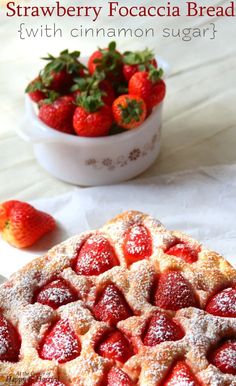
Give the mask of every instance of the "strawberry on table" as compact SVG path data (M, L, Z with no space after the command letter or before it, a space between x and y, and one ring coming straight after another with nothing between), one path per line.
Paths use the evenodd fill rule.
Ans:
M63 96L58 97L58 94L53 93L49 98L43 101L39 108L39 112L38 116L45 124L58 131L69 134L75 134L72 123L73 117L74 112L76 107L74 103L74 99L71 95Z
M143 99L147 106L148 110L150 110L154 107L162 102L165 96L166 91L166 87L165 83L161 78L163 74L163 70L161 69L157 70L154 66L150 71L143 71L145 72L140 71L135 73L130 79L128 88L129 90L129 94L135 95Z
M106 386L134 386L134 383L132 382L127 374L119 368L115 367L113 367L109 372Z
M93 137L106 136L109 132L112 125L113 119L111 107L104 104L101 92L97 91L90 94L89 96L87 91L78 96L77 101L78 106L74 112L73 121L73 126L76 133L81 136L88 137Z
M47 97L47 93L48 91L43 84L40 76L39 76L30 82L25 91L28 94L32 101L36 102L37 103L41 101Z
M146 105L142 98L138 97L138 96L126 94L127 95L122 95L117 98L113 103L112 108L114 118L117 124L122 127L126 129L132 129L137 127L142 124L146 117L147 112Z
M122 56L116 49L116 42L111 42L107 48L103 49L99 49L92 54L89 59L88 64L88 69L90 74L92 74L96 71L99 72L104 71L107 76L107 78L113 81L116 80L121 79L122 71Z
M51 231L55 228L55 221L52 216L44 212L38 210L33 207L27 203L13 200L2 203L0 206L0 230L2 233L2 238L12 245L18 248L23 248L28 247L32 245L44 235Z
M123 54L123 73L126 80L128 82L135 73L141 71L148 71L150 67L151 66L155 66L153 67L157 68L157 62L152 51L148 49L146 49L142 51L128 51Z
M65 50L60 53L58 57L54 57L54 56L50 54L46 57L42 59L48 61L48 63L41 72L41 76L43 84L48 88L57 92L62 93L67 93L72 85L73 83L73 77L84 76L85 72L85 67L78 59L80 55L80 51L75 51L70 53L68 50Z

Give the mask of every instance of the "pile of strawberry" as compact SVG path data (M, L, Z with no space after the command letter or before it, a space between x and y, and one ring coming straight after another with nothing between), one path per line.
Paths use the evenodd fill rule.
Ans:
M128 52L121 53L117 51L115 42L111 42L107 48L97 50L90 56L87 67L79 61L80 51L71 52L63 50L57 58L51 55L42 59L47 61L46 66L42 69L37 77L27 86L26 91L34 102L38 104L39 111L38 116L44 123L52 128L64 133L90 137L106 136L138 127L152 111L155 106L161 103L165 96L166 88L165 83L162 79L163 70L158 68L157 62L152 51L146 49L142 51Z

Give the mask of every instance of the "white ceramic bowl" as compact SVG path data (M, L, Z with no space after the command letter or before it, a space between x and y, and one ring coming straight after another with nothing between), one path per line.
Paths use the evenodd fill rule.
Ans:
M51 174L61 180L77 185L90 186L116 183L127 180L136 176L146 170L155 160L160 150L161 129L162 117L162 104L155 108L150 116L146 119L142 125L135 129L119 134L111 136L93 138L74 136L62 133L51 128L44 124L37 116L34 103L26 95L26 117L18 132L22 138L32 143L35 155L40 165ZM162 65L166 69L168 65Z

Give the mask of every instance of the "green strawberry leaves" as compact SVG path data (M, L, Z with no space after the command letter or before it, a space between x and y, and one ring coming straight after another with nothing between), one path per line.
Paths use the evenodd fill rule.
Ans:
M154 55L153 51L146 48L145 50L139 51L126 51L123 56L123 60L124 64L133 65L144 65L142 70L140 67L139 69L141 71L145 71L147 65L155 58Z
M122 121L127 124L128 124L133 121L139 122L141 116L143 112L143 107L142 109L143 103L133 99L127 97L126 100L127 105L125 107L120 104L118 106L122 114Z

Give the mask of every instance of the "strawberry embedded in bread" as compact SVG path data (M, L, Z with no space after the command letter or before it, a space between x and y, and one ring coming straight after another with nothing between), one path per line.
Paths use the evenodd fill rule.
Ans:
M149 346L154 346L163 342L168 341L176 341L182 339L184 335L184 330L169 317L162 313L158 312L153 316L152 316L147 326L145 333L143 337L143 341L144 345Z
M198 254L200 249L189 245L183 242L178 242L178 243L174 245L164 252L166 253L166 254L175 256L180 258L186 262L191 264L192 263L196 262L198 259Z
M209 354L209 361L215 366L223 373L229 374L236 375L236 341L235 339L233 340L229 340L224 342L217 347L214 351Z
M96 319L109 323L111 325L116 325L120 321L126 319L131 316L132 316L132 312L123 295L119 289L113 284L109 284L103 291L97 301L94 307L93 312Z
M0 317L0 361L18 362L19 357L20 348L21 344L21 340L19 335L17 331L10 321L6 320L1 314Z
M79 251L77 256L75 268L76 273L80 275L98 275L110 269L115 266L119 265L119 262L116 256L114 249L108 240L102 235L97 234L88 238L85 242L82 247Z
M124 363L133 355L133 350L127 338L118 330L113 330L115 331L112 331L107 335L100 340L96 348L97 353L102 356L111 359Z
M80 343L74 331L71 327L68 320L66 319L64 320L59 320L46 334L40 347L39 354L42 359L52 360L56 360L60 363L64 363L73 359L80 355L81 348Z
M15 247L19 248L23 248L28 247L32 245L45 234L51 231L55 228L55 221L52 216L44 212L38 210L29 204L21 201L12 200L2 203L0 206L0 230L2 233L2 238Z
M196 378L189 367L185 362L186 361L178 361L173 367L167 377L163 384L163 386L199 386L201 385Z
M124 242L123 249L126 260L128 264L131 264L142 259L149 258L152 253L152 241L150 233L144 225L138 224L133 226L127 231Z
M192 288L190 284L183 276L180 272L176 271L166 271L160 275L154 297L154 305L164 309L176 311L182 308L189 307L196 307L197 305L194 293Z
M78 296L73 288L67 283L62 279L57 279L46 285L40 289L40 290L35 297L35 301L45 305L47 305L53 308L54 309L56 309L61 306L77 300Z
M134 386L134 384L126 373L119 368L115 367L113 367L109 372L108 374L106 386Z
M211 298L208 303L205 310L209 313L213 315L224 317L231 317L236 318L236 288L234 288L230 287L223 290L218 293Z

